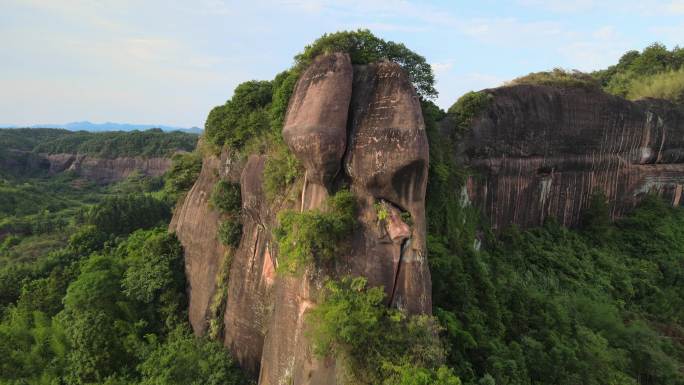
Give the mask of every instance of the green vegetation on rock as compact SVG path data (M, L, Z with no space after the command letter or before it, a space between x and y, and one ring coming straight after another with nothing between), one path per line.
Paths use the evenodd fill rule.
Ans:
M434 76L431 66L426 62L425 58L407 48L404 44L386 41L375 36L368 29L360 29L355 31L343 31L324 35L309 45L305 47L304 51L295 57L297 68L303 68L310 64L316 56L327 53L342 52L348 53L353 64L367 64L384 60L396 62L407 73L419 96L426 99L434 99L438 94L434 86Z
M269 110L273 93L272 83L268 81L248 81L237 86L231 99L223 105L215 107L209 113L205 126L205 136L208 142L219 148L225 145L239 150L251 138L269 131L270 123Z
M325 286L318 304L307 313L308 333L313 345L313 352L320 357L334 356L346 366L349 384L461 384L453 372L442 365L445 351L438 337L438 323L434 318L424 315L409 316L399 310L387 307L385 303L385 293L382 287L367 287L366 279L361 277L343 277L340 281L329 280Z
M172 159L172 164L165 176L164 190L170 201L174 203L186 192L192 187L201 172L202 162L200 152L194 151L193 152L173 154Z
M570 71L559 68L556 68L551 71L546 71L531 73L525 76L514 79L507 84L511 85L528 84L549 86L563 88L575 88L596 89L600 89L600 83L593 77L589 74L574 70Z
M663 84L669 76L659 74L671 73L670 76L677 77L675 72L684 66L684 49L676 47L669 51L663 44L655 43L645 48L642 52L632 50L624 54L616 65L611 66L604 70L594 72L592 75L598 79L605 90L609 93L624 97L656 97L660 87L665 90L671 86ZM648 85L653 82L657 82L662 85L653 89L657 94L649 94ZM681 85L681 80L674 80Z
M232 183L224 180L219 180L214 186L209 201L210 205L221 213L226 214L231 214L239 212L242 206L240 185L236 183Z
M356 201L354 195L347 190L341 190L327 200L327 210L313 210L301 212L289 210L280 213L278 217L279 225L274 234L278 243L279 255L278 271L290 274L299 274L312 263L322 263L333 260L346 246L344 241L350 236L356 221Z
M423 98L431 99L437 96L432 69L423 57L410 50L402 44L380 39L367 30L360 29L356 31L347 31L325 34L295 56L295 63L293 67L280 73L271 81L248 81L237 86L231 99L223 105L215 107L209 114L205 126L205 138L217 151L225 146L238 151L248 146L251 140L264 141L259 137L270 136L269 140L273 142L282 142L281 132L290 97L301 73L318 55L335 52L345 52L349 54L353 64L365 64L385 60L395 61L406 71L418 94Z
M493 98L490 94L482 91L476 92L471 91L460 97L448 110L449 116L455 120L456 126L459 131L463 131L469 127L475 117L487 108Z

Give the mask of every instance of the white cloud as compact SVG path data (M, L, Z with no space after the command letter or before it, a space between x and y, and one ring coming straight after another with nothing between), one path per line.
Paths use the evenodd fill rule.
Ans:
M602 2L594 0L576 0L572 1L562 0L519 0L519 3L524 6L541 8L543 9L561 13L570 13L587 11L594 8Z
M514 18L490 18L486 19L474 19L460 23L458 27L461 32L471 37L482 41L499 45L506 45L519 44L523 42L528 45L542 43L553 39L557 39L562 36L567 34L561 23L553 21L544 21L524 22Z
M432 63L431 65L432 69L436 76L439 76L443 74L447 73L452 70L454 66L454 62L453 60L449 60L449 61L438 63Z
M667 9L671 12L680 13L684 13L684 0L673 0L668 4Z

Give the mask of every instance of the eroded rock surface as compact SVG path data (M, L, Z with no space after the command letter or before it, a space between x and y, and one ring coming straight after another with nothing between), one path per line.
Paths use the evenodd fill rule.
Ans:
M161 176L168 170L172 162L169 157L155 157L151 158L135 157L99 158L81 154L50 154L52 155L44 155L50 164L49 173L52 175L66 171L73 171L78 175L99 183L106 184L122 180L134 173L137 172L147 176Z
M428 145L420 103L406 74L396 63L382 62L354 68L354 91L351 107L351 131L348 152L345 164L346 171L351 178L352 190L360 199L360 218L365 230L355 234L351 261L355 274L367 276L371 285L384 287L392 303L416 313L431 312L430 279L425 253L425 192L427 183ZM376 232L377 213L373 203L383 200L408 213L413 223L411 236L398 242L391 240L378 242L377 239L386 235Z
M282 384L287 383L319 385L339 383L340 368L332 358L321 360L313 356L306 336L305 312L314 307L325 276L367 276L370 286L383 286L391 303L413 312L430 312L430 280L425 257L425 235L424 204L428 159L427 139L419 101L406 74L394 63L385 62L370 65L345 68L341 74L326 72L332 79L347 81L327 96L350 108L342 113L334 108L335 122L330 122L331 117L326 117L325 124L311 124L306 136L307 146L299 146L293 139L293 126L286 125L284 133L290 147L307 169L307 176L316 175L304 187L309 190L312 184L321 184L327 189L343 183L348 184L359 202L358 229L353 233L350 254L338 256L335 267L316 266L308 269L303 277L278 276L274 285L274 309L264 347L261 365L260 384ZM325 103L311 103L305 106L298 101L318 96L319 89L308 86L311 77L303 76L295 89L308 94L292 99L288 116L293 117L295 113L307 116L324 117L328 107ZM307 195L304 189L301 209L320 209L323 202L316 196ZM332 60L348 64L348 59L341 62L339 54L317 60L306 73L320 73L317 67ZM323 176L310 171L310 167L325 167L325 163L334 165L324 170ZM335 127L336 146L328 146L331 127ZM401 219L402 212L415 219L410 226ZM380 220L378 210L381 205L387 216ZM345 171L339 174L337 169L342 163ZM338 146L341 138L347 138L342 147ZM320 159L330 159L329 163Z
M318 56L309 67L302 73L291 97L283 130L283 137L290 148L307 170L303 200L311 205L308 209L321 204L328 195L327 189L341 167L341 161L346 149L347 135L347 119L352 90L353 71L349 56L341 53Z
M180 205L176 209L168 230L176 233L184 248L186 277L188 284L189 307L188 311L190 322L195 333L201 335L207 331L210 314L210 305L216 289L216 277L222 265L227 249L217 238L217 231L221 220L219 213L211 208L208 203L214 186L219 179L219 171L222 163L220 158L215 156L208 156L203 159L201 172L197 180Z
M306 169L306 176L292 186L299 199L269 202L264 195L262 186L265 156L252 155L240 169L241 179L243 235L239 247L233 252L224 322L224 341L243 368L252 373L262 385L290 384L323 385L341 383L341 368L333 358L319 359L313 355L306 334L305 313L315 305L326 277L366 276L371 286L384 286L390 304L415 313L430 312L430 278L426 261L424 204L428 159L428 146L419 100L407 76L398 65L389 62L353 67L347 54L332 54L318 57L299 79L290 102L283 131L285 141ZM277 274L278 254L271 235L276 225L276 213L284 209L306 210L325 209L325 198L345 186L349 187L359 201L358 223L347 254L336 256L336 262L323 266L309 266L301 276ZM196 333L201 334L206 330L208 305L215 289L215 277L225 251L213 238L220 219L205 203L212 184L227 173L224 169L237 167L218 160L206 159L200 177L175 216L171 228L177 231L186 251L186 263L190 287L190 318Z
M614 219L635 206L647 192L660 193L674 204L679 206L684 174L684 114L668 102L656 100L632 102L597 91L581 89L560 89L541 86L520 85L487 90L493 97L489 107L474 120L464 139L462 154L474 172L468 183L468 194L473 203L482 209L494 228L500 229L514 223L524 227L539 225L547 218L554 217L562 224L570 226L578 224L582 210L588 203L592 192L600 190L606 194Z

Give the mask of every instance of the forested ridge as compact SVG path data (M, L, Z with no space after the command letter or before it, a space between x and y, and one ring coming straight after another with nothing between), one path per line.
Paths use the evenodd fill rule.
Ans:
M159 156L168 156L177 151L191 151L195 148L198 135L176 131L168 133L158 129L153 129L142 131L91 132L83 131L70 131L62 129L38 128L20 128L18 129L0 129L0 157L10 150L24 151L39 154L52 154L61 153L80 154L106 158L112 158L130 156L150 157Z
M401 44L381 40L366 30L326 35L297 55L294 66L271 81L249 81L238 86L230 100L208 113L203 149L174 156L173 166L162 179L136 175L110 186L97 186L68 173L51 178L5 178L0 185L0 384L245 384L253 382L242 373L220 341L192 336L187 320L187 299L182 246L166 228L175 207L200 173L202 151L215 154L226 148L243 157L255 153L266 154L264 189L269 200L276 201L303 172L279 136L292 88L305 65L321 52L342 51L350 53L353 63L364 64L386 58L401 63L419 93L430 144L430 158L427 200L428 259L432 278L433 316L412 316L384 305L384 292L356 276L329 280L319 305L309 313L311 348L319 356L345 357L350 383L420 385L436 384L511 385L611 384L684 385L684 209L670 206L655 196L647 198L628 216L611 223L604 195L596 190L578 228L565 228L551 219L539 228L522 229L512 226L495 235L484 217L460 195L471 172L454 157L460 132L488 99L483 93L468 93L445 112L429 100L436 94L431 70L423 58ZM641 51L630 51L613 67L587 75L560 70L528 75L513 82L566 86L591 86L628 98L662 97L681 104L679 83L684 50L655 44ZM328 211L282 211L274 237L284 255L278 273L296 276L305 265L343 253L356 209L352 194L342 187L328 202ZM171 147L192 151L196 140L187 134L147 131L125 138L117 134L66 133L59 130L0 130L0 146L38 153L78 152L102 156L164 156ZM240 239L240 186L220 181L211 192L210 205L225 216L216 238L231 246ZM439 129L442 120L451 118L454 133ZM378 218L388 215L386 208L378 206Z

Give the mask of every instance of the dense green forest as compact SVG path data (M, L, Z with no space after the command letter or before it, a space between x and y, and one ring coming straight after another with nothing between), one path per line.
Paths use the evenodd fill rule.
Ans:
M159 129L153 129L142 131L91 132L44 128L37 129L21 128L19 129L0 129L0 156L7 156L6 152L10 150L49 154L62 153L76 153L108 158L127 156L140 156L144 157L167 156L179 150L191 152L195 147L199 136L179 131L166 133Z
M192 336L187 321L183 252L179 242L167 229L173 206L180 196L191 187L199 173L200 157L195 153L174 154L172 167L162 179L134 175L114 185L98 186L68 173L49 178L16 178L3 180L0 189L0 343L0 384L81 384L85 383L118 384L130 383L153 384L179 383L188 384L241 384L247 382L220 343ZM37 130L36 135L53 134L55 130Z
M430 158L427 206L429 261L432 275L434 316L411 316L385 306L382 288L368 287L365 279L345 277L327 282L321 302L308 316L314 352L319 355L343 355L357 384L468 385L684 384L684 209L669 207L656 197L647 198L633 213L611 224L604 197L597 191L579 229L567 229L550 220L540 228L524 230L513 227L495 236L475 208L458 197L469 171L453 158L459 131L486 101L482 93L468 93L445 113L429 100L436 95L432 73L424 59L401 44L381 40L366 30L325 35L296 56L294 66L271 81L251 81L239 85L231 99L208 114L205 136L211 152L227 147L241 156L256 152L268 154L264 186L269 200L276 200L301 174L301 168L279 136L286 107L299 73L318 53L339 50L349 52L356 64L386 58L397 61L408 71L421 97L430 144ZM0 186L0 384L249 384L220 342L191 336L187 320L183 252L179 241L165 230L175 203L191 187L200 171L199 153L175 154L172 169L162 178L133 177L109 186L96 186L68 173L51 178L5 178ZM625 54L616 66L588 75L557 70L518 81L599 87L625 97L664 96L675 94L640 93L642 89L670 89L682 71L682 50L655 45ZM283 244L283 266L277 274L297 274L303 264L311 263L313 248L331 258L342 250L353 223L354 204L350 193L342 188L331 200L329 212L283 212L274 238ZM167 154L165 146L193 149L195 138L146 130L137 138L46 130L0 130L0 147L33 152L83 152L102 156ZM234 245L239 237L239 187L222 181L215 186L210 203L226 217L217 235L225 244ZM437 130L439 120L454 119L454 133Z
M469 172L451 158L457 143L438 132L436 122L446 114L427 101L422 105L430 139L431 154L427 201L428 249L432 277L434 314L439 318L447 351L447 363L466 384L684 384L684 209L671 207L656 196L648 198L629 216L610 224L607 202L600 192L596 192L579 228L570 230L550 220L543 226L523 231L514 226L495 237L477 210L463 203L456 192L462 188ZM483 102L480 93L470 93L449 109L458 128Z

